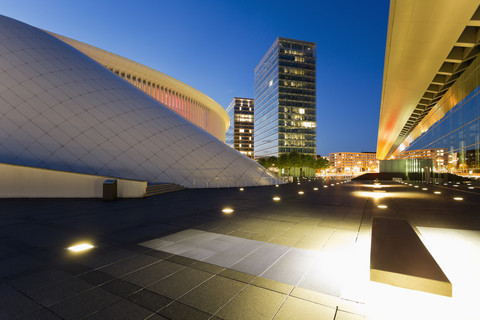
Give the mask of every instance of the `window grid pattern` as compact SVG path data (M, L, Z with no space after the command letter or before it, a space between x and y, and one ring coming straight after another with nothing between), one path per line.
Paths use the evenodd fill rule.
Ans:
M255 162L230 148L222 142L178 115L67 44L40 30L4 16L0 17L0 162L34 167L147 181L153 183L170 182L189 187L223 187L273 184L277 182L274 176Z

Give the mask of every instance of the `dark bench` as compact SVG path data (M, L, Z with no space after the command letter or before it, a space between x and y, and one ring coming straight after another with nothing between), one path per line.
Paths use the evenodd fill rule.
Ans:
M403 220L383 218L374 218L372 225L371 254L370 261L370 280L400 287L422 291L452 297L452 286L450 282L416 233L407 221Z

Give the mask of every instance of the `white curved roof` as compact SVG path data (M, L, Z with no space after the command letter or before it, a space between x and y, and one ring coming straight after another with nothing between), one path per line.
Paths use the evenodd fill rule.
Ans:
M67 43L90 57L101 64L116 68L126 73L135 75L154 83L164 86L180 94L182 94L196 101L200 104L213 111L224 121L225 133L230 125L230 120L228 114L224 108L211 98L198 90L182 82L163 73L131 60L112 53L70 38L47 31L46 32Z
M132 86L79 51L43 31L7 17L0 16L0 162L27 166L158 182L172 182L188 187L216 187L276 184L276 178L257 163L236 151Z

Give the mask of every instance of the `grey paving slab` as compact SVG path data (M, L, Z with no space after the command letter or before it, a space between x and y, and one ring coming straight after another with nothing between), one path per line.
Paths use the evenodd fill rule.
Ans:
M169 319L176 320L189 320L193 319L200 320L205 320L210 319L211 315L199 310L183 304L178 302L173 302L163 309L159 311L159 315L163 315Z
M47 309L43 308L41 309L40 309L22 316L20 316L15 319L22 320L59 320L63 319L61 318L50 311Z
M69 279L57 282L49 286L45 286L37 289L34 285L25 292L33 299L46 306L50 306L80 293L88 290L94 288L94 286L80 279L74 277L74 278Z
M152 311L156 312L160 310L172 302L173 300L169 298L159 294L146 289L137 292L127 297L126 299L134 303Z
M159 260L153 257L146 255L136 255L138 256L133 256L115 263L109 265L99 269L97 269L101 271L114 276L120 277L124 275L137 270L145 267L152 264L159 262Z
M161 280L150 286L147 289L173 299L176 299L185 294L198 285L202 283L213 276L212 274L195 269L191 268L186 268L177 272L166 278Z
M153 264L141 269L124 276L123 279L139 286L146 287L164 278L169 276L174 273L184 268L185 266L174 263L167 261L160 261L157 263Z
M45 265L35 259L29 256L21 254L17 256L6 258L0 260L0 278L3 277L10 276L14 274L34 269L43 265Z
M74 279L74 276L66 272L56 269L46 269L48 270L43 270L29 274L11 281L10 282L14 287L22 291L26 292L30 292L41 288L46 286L50 286L55 283L70 279Z
M87 320L125 320L142 320L147 318L153 314L153 312L129 301L125 300L120 300L109 306L101 310L96 313L85 318Z
M95 288L87 291L52 306L50 308L54 313L65 319L80 319L95 313L121 299L120 298L107 292L99 288Z
M246 287L245 283L240 282L222 277L216 276L203 283L179 299L179 301L195 308L206 312L212 314L216 313L219 310L242 290Z
M229 320L232 319L236 320L239 319L272 319L279 309L285 300L287 296L282 294L265 289L253 286L249 286L232 300L215 315L221 318Z
M117 296L124 298L142 289L141 288L141 287L121 279L116 279L114 280L106 283L100 286L103 290L107 291Z
M291 248L268 268L261 276L270 279L293 285L297 285L298 283L312 264L318 257L318 255L315 251L298 249L296 248Z
M290 249L290 247L267 243L266 244L246 257L235 264L231 266L232 269L248 273L259 276Z
M2 287L2 297L0 300L0 319L11 319L29 314L42 308L43 307L30 298L24 295L19 292L7 287Z

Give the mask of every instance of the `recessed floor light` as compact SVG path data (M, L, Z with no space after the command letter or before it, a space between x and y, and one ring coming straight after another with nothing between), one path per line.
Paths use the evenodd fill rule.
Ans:
M382 209L386 209L388 207L385 205L377 205L378 208Z
M223 211L221 212L228 214L232 213L234 210L231 208L225 208L221 210Z
M468 189L475 189L473 188L475 187L472 186L468 187Z
M327 188L329 187L325 185L322 187Z
M422 188L422 190L426 191L427 190L429 189L427 188Z
M336 184L331 184L331 186L334 186Z
M453 185L453 187L460 187L457 185Z
M272 198L274 199L272 200L276 201L280 201L282 199L280 197L276 196Z
M416 185L415 187L414 185L414 188L418 188L420 187Z
M453 199L457 201L461 201L464 199L461 197L454 197Z
M316 187L312 189L315 191L318 191L318 187Z
M94 246L88 243L82 243L80 244L76 245L66 248L70 251L75 252L80 252L88 250L94 248Z
M275 187L279 187L278 183L276 186L275 184Z
M241 188L238 190L243 191L244 191L244 188Z
M303 195L305 193L303 191L299 191L298 193L299 195Z
M434 194L441 194L441 192L439 191L435 191Z
M409 184L409 186L414 186L411 184Z

